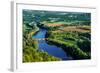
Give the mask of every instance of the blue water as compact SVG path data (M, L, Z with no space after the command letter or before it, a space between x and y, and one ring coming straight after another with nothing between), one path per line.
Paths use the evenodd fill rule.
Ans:
M45 40L41 40L37 42L39 43L39 49L45 52L46 52L51 55L62 59L63 60L67 60L68 58L65 52L60 48L54 45L51 45L47 44ZM37 39L40 38L45 38L45 35L47 30L43 29L40 29L39 32L36 33L35 36L32 37Z

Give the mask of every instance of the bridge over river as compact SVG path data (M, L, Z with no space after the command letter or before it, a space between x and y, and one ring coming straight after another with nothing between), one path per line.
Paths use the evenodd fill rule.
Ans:
M40 41L48 40L48 38L35 38L35 40Z
M56 46L57 45L51 45L46 42L46 40L51 40L49 38L45 38L47 30L45 29L40 29L34 36L33 34L33 39L38 41L38 45L39 49L43 51L48 53L49 54L58 58L61 58L63 60L67 60L68 58L65 51L61 48Z

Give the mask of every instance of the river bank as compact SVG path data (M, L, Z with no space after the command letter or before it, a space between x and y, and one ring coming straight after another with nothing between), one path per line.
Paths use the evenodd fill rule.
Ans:
M59 40L46 37L49 39L46 40L48 44L55 45L58 47L61 47L66 53L68 55L72 57L72 59L76 60L85 59L90 59L90 56L85 52L81 50L78 46L74 44L69 42L66 42Z

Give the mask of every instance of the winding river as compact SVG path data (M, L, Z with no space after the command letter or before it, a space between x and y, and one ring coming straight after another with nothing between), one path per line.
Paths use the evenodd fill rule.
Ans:
M69 59L66 53L60 48L54 45L51 45L47 44L45 40L40 40L38 41L39 45L39 49L42 51L46 52L51 55L59 58L63 60L68 60ZM37 39L41 38L45 38L45 37L47 30L45 29L41 29L32 37Z

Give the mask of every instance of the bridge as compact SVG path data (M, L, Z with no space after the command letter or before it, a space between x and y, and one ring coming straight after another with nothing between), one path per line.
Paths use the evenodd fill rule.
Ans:
M48 40L48 38L35 38L35 40L39 41Z

